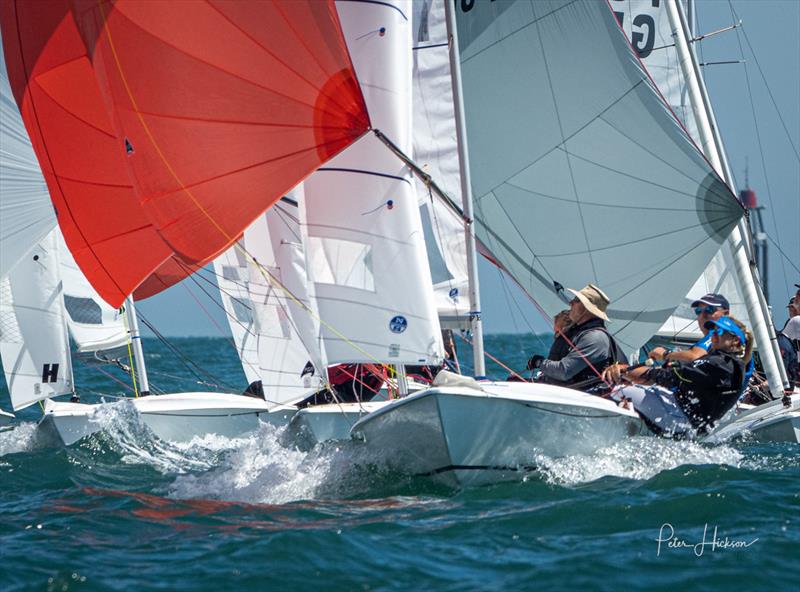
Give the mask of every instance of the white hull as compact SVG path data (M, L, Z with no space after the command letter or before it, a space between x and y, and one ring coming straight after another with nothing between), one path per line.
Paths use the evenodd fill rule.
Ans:
M137 410L143 422L161 439L173 442L187 442L198 436L214 434L230 438L237 437L257 429L260 421L283 425L287 423L296 410L292 407L270 411L265 400L252 397L223 393L193 392L142 397L128 400ZM101 405L47 401L45 408L45 414L40 423L41 427L54 433L64 445L69 445L100 430L101 426L95 415Z
M704 441L712 444L745 437L751 440L766 442L781 442L800 443L800 394L791 395L791 406L785 407L779 399L733 415L729 420L719 425Z
M303 449L309 449L319 443L338 440L349 440L351 427L362 417L379 409L389 403L390 392L385 383L370 402L315 405L304 408L298 411L291 421L287 433L292 443ZM428 385L409 379L408 388L410 393L414 393L424 390ZM396 386L393 385L393 391L396 392Z
M363 403L349 403L318 405L301 409L292 417L287 430L287 435L292 443L302 449L309 449L319 443L337 440L350 440L350 430L359 419L387 405L390 401L375 401Z
M374 456L392 468L408 474L431 476L450 485L473 485L520 479L527 471L536 470L537 456L558 457L588 454L628 437L649 432L635 411L623 409L606 399L551 385L512 382L508 383L479 383L481 390L465 387L436 387L390 403L359 421L352 429L353 438L364 442Z

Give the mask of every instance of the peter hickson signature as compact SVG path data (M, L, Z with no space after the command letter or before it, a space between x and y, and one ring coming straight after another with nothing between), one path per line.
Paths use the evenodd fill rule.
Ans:
M759 540L758 538L749 541L730 539L728 537L718 538L717 533L717 527L714 525L712 539L707 541L708 524L705 523L702 540L696 543L691 543L679 538L675 536L675 531L673 527L670 523L664 523L659 530L659 535L656 541L658 545L657 550L657 556L660 556L663 543L668 548L692 548L694 553L697 557L701 557L708 546L712 552L718 549L743 549L749 547Z

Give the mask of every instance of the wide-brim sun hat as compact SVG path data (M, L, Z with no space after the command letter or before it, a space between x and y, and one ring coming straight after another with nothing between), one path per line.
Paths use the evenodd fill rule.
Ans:
M575 295L584 306L586 310L595 316L607 321L610 319L605 312L610 302L609 297L598 287L591 283L580 290L575 290L567 287L568 291Z

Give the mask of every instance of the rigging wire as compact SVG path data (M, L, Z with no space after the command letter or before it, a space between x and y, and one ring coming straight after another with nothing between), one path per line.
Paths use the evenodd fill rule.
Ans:
M214 382L217 387L233 391L238 391L235 387L229 385L218 379L213 375L202 368L182 352L163 335L155 327L145 316L138 312L138 315L142 321L154 334L178 359L196 378L202 380L202 375Z
M766 161L754 100L747 62L744 60L744 71L746 84L760 158L765 181L767 197L771 217L774 225L777 242L782 243L773 202L769 175L767 170ZM761 75L764 85L773 101L773 105L779 118L783 124L789 140L797 157L797 151L788 134L784 122L762 70L752 47L746 35L746 30L742 26L741 33L745 38ZM786 267L784 258L779 258L782 266L784 284L786 292L790 292ZM740 55L743 61L745 57L740 34L737 29L737 39ZM728 2L732 18L737 19L738 17L733 7L731 0ZM783 253L782 249L778 250Z

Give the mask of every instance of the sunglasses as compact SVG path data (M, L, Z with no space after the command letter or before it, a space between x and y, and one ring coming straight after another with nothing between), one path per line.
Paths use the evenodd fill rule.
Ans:
M695 307L694 310L696 316L700 316L702 314L712 315L718 308L711 306L706 306L704 307Z
M720 337L727 333L727 334L732 335L738 339L736 340L739 340L739 336L732 332L719 328L716 329L710 332L711 335L716 335Z

